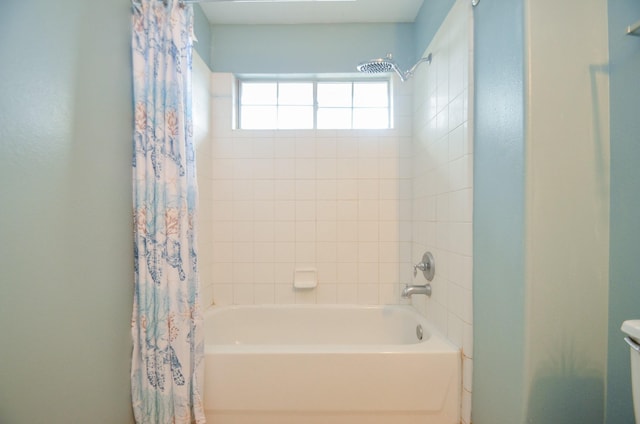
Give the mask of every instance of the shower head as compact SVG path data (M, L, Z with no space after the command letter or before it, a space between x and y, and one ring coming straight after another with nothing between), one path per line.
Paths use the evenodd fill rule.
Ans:
M375 74L378 73L382 73L394 71L399 72L399 70L397 66L393 60L390 53L386 58L380 58L361 63L356 67L359 72Z
M379 58L361 63L356 67L359 72L371 74L383 73L395 71L403 82L410 78L419 64L425 61L431 63L432 57L431 53L426 57L421 58L409 71L402 72L394 61L390 53L384 58Z

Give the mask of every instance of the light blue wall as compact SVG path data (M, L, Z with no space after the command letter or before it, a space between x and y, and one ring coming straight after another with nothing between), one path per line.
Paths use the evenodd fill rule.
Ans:
M525 232L524 161L525 157L524 96L524 31L523 0L482 1L474 11L474 82L475 86L474 123L474 273L474 362L472 419L475 424L515 424L524 422L525 352L525 257L524 238Z
M413 36L415 41L415 50L414 54L416 60L420 58L437 32L440 26L446 17L456 0L428 0L424 2L419 11L414 22Z
M194 44L194 49L208 66L211 70L211 31L209 22L200 5L196 3L193 7L194 13L194 30L197 41Z
M3 0L0 4L0 246L0 422L9 424L132 423L129 383L130 353L130 319L132 299L131 144L132 125L130 43L130 0L87 1L83 0Z
M609 302L609 326L606 423L613 424L633 422L630 375L629 351L619 327L623 321L629 319L640 319L640 268L638 264L640 232L640 116L637 103L640 98L640 38L625 35L625 30L628 25L640 20L640 3L636 0L610 0L608 9L609 29L611 132L610 277Z
M316 25L215 25L211 26L212 38L211 68L217 72L252 73L339 73L356 72L356 66L361 62L374 58L383 57L388 53L392 53L399 64L405 68L411 66L414 58L413 29L412 24L318 24Z

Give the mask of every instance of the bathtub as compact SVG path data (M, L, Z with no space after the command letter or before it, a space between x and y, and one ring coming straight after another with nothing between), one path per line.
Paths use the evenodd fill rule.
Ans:
M283 305L279 306L233 306L213 307L205 312L205 358L204 403L208 423L220 424L458 424L460 420L461 376L461 358L459 350L436 332L422 316L409 306L351 306Z

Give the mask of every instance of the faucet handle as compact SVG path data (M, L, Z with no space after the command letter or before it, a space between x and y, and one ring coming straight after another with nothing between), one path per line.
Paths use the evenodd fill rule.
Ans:
M435 271L435 265L434 258L431 252L425 252L422 257L422 261L415 265L414 266L413 275L416 276L418 270L421 270L424 276L428 281L432 281L434 277Z

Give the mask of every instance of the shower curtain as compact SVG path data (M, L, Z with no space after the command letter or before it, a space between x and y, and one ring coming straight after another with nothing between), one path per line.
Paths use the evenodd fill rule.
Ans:
M199 305L195 226L197 194L191 111L191 79L193 28L193 13L191 7L180 4L178 0L134 0L132 33L133 85L135 107L133 169L135 282L132 321L133 349L131 375L132 401L136 423L170 424L205 423L201 393L203 350L202 317Z

